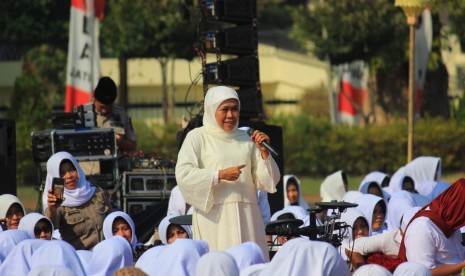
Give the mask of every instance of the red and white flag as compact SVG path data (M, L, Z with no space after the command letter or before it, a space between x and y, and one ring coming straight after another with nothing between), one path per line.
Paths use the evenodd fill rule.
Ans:
M363 61L353 61L353 62L340 65L337 68L339 80L338 97L338 121L343 123L352 124L357 124L360 118L360 114L362 110L363 101L367 92L368 68Z
M428 7L423 11L421 16L421 20L417 27L415 31L415 57L414 64L415 70L414 74L415 84L415 98L414 102L415 110L415 116L418 117L420 116L420 112L424 97L424 86L425 78L427 71L427 66L433 38L432 21L431 13Z
M91 94L100 76L100 66L99 64L100 56L98 39L99 35L99 20L103 20L105 0L72 0L71 5L68 52L66 84L65 111L70 112L74 106L84 104L89 102L91 98Z

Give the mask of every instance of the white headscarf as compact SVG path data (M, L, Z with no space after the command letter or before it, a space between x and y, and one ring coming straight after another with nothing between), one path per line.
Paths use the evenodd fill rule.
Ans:
M167 215L171 215L176 216L185 215L188 213L192 213L192 208L191 206L186 214L186 203L184 198L179 188L180 187L176 185L171 191L170 197L169 199Z
M381 192L386 203L386 205L391 196L388 192L384 190L380 183L376 181L368 181L364 182L362 181L359 187L359 191L364 194L367 194L370 184L375 183L379 188L379 189Z
M10 229L12 230L5 231L0 233L0 265L1 265L8 255L15 247L17 244L24 240L33 238L26 232L21 230L15 229Z
M344 171L340 170L326 177L320 187L320 195L322 199L323 202L329 202L333 200L342 201L343 197L346 192L342 175Z
M236 99L239 104L240 109L240 102L239 97L237 93L234 89L224 86L218 86L209 89L205 95L204 106L203 124L205 131L214 136L220 139L224 139L229 140L235 137L246 135L243 131L239 130L236 125L232 131L224 131L218 124L215 117L216 111L223 101L230 99Z
M2 219L6 218L7 212L10 207L15 203L19 204L21 207L23 211L24 215L26 215L26 210L23 205L19 198L13 195L9 194L2 194L4 195L0 195L0 219Z
M76 274L69 268L65 266L59 265L49 265L45 266L39 266L32 269L27 275L28 276L76 276Z
M167 235L167 231L170 224L172 224L169 220L175 217L177 216L175 216L170 215L163 218L158 227L158 230L160 238L163 244L167 245L168 244ZM178 225L181 227L185 230L188 235L188 236L191 240L193 236L192 233L191 228L187 225Z
M431 276L432 274L431 270L427 268L424 264L416 262L404 262L399 265L395 270L393 274L395 276Z
M367 220L371 230L372 230L372 234L381 233L383 228L383 227L375 232L372 228L373 216L373 212L375 207L377 203L381 201L381 202L385 203L384 199L377 196L370 194L364 194L357 199L357 203L358 205L356 208L362 212ZM389 213L387 209L387 206L385 205L386 209L385 218L386 221L386 219ZM385 221L383 223L384 224Z
M303 221L303 226L309 225L309 215L306 210L299 206L286 206L281 210L274 213L270 219L270 223L272 221L276 221L278 218L280 216L287 213L292 214L295 218Z
M403 190L396 193L392 196L388 204L389 211L387 216L388 230L393 231L397 229L400 225L401 219L403 216L405 211L417 205L411 193L407 191Z
M9 276L26 275L31 269L31 261L33 253L37 250L43 245L52 241L48 241L37 239L26 239L17 244L15 248L8 255L0 267L0 275L5 276ZM11 229L7 231L12 231Z
M247 267L240 271L240 276L258 276L265 268L269 263L265 263L261 264L258 264Z
M288 181L292 178L294 178L296 181L299 194L298 202L300 206L301 207L306 210L310 207L308 205L307 203L303 197L300 180L295 175L291 174L288 174L283 176L283 181L284 201L284 206L288 206L290 205L289 200L287 196L287 187Z
M385 178L389 178L389 175L385 173L377 171L373 171L366 175L362 181L361 184L368 182L376 182L381 186Z
M256 264L264 263L265 261L264 257L263 252L259 246L254 242L249 241L229 248L225 251L231 255L234 259L239 269L242 270L247 267Z
M54 240L50 241L47 241L34 252L32 256L30 264L31 270L36 267L52 265L65 266L69 268L78 276L82 275L82 276L86 275L74 248L68 243L64 241L58 240Z
M188 276L195 275L197 263L201 256L207 253L209 249L207 242L201 240L181 239L176 239L173 243L164 247L161 252L151 259L151 263L148 263L145 257L144 260L143 265L137 262L136 267L141 269L150 276L154 276L158 275L162 276L169 275L184 275ZM144 257L148 252L148 251L141 256ZM147 256L151 257L151 255Z
M220 251L214 251L204 254L199 260L196 269L196 275L204 275L227 276L239 276L239 270L237 265L234 259L231 255L226 252Z
M421 183L417 186L416 187L416 191L417 189L418 193L424 196L430 201L431 201L435 198L441 193L449 187L450 187L450 184L446 182L431 181L427 181L422 183Z
M156 271L156 267L153 266L154 260L158 259L158 258L164 251L168 246L166 245L159 245L149 249L141 255L134 266L142 270L146 273L150 275L151 274L147 271Z
M112 275L119 269L124 267L133 265L133 257L131 245L129 243L124 237L118 236L114 236L104 240L99 243L93 248L92 252L92 256L87 265L86 271L86 275Z
M324 242L316 241L312 241L306 238L295 238L286 242L276 254L268 265L263 269L259 275L267 276L270 275L349 275L348 267L332 244Z
M368 226L368 236L370 236L372 230L371 226L368 222L368 220L364 214L359 210L355 208L348 208L345 212L341 213L341 218L337 221L344 222L350 226L348 235L344 237L343 241L342 242L343 247L344 247L348 249L352 248L352 242L354 241L353 236L354 235L353 231L353 227L356 220L361 217L362 218L367 222ZM343 253L342 255L345 259L346 255L346 254Z
M391 195L398 191L402 190L402 182L406 175L406 172L405 167L400 167L391 177L391 179L389 183L389 192Z
M128 224L130 226L132 235L131 244L132 248L134 249L137 243L137 239L135 230L135 226L133 221L131 217L126 213L121 211L117 211L110 213L105 219L103 223L103 231L105 239L109 239L109 238L113 237L113 222L119 217L123 218Z
M48 190L52 188L52 181L54 177L60 177L60 165L62 161L66 159L71 161L76 169L78 173L79 182L76 188L72 190L64 189L64 200L61 206L70 207L74 207L79 206L89 201L93 196L95 191L95 187L90 184L86 179L85 174L79 164L73 156L67 152L58 152L51 156L47 162L47 173L44 191L42 199L43 207L43 212L48 207L47 202Z
M421 156L416 158L409 163L405 166L406 174L414 180L415 184L415 188L422 183L430 180L439 181L441 176L442 167L441 166L441 158L437 157L427 156ZM435 174L437 170L437 175Z
M347 191L343 198L343 201L351 203L356 203L357 199L362 195L364 194L358 191L354 191L350 190L348 191Z
M37 213L29 213L21 219L17 229L27 231L30 236L35 238L34 228L38 221L44 219L51 225L51 230L53 233L54 229L54 228L53 224L49 218L41 214Z
M379 265L373 264L367 264L358 268L352 275L353 276L392 276L391 272L385 268Z
M87 268L88 264L92 257L92 252L88 250L76 250L76 252L82 265L85 271Z
M405 211L402 218L401 229L404 233L408 224L413 217L421 208L421 207L416 206L410 208Z

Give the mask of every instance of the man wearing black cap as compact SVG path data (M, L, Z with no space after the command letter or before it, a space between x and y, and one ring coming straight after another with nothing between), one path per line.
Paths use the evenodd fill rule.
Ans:
M97 127L102 128L113 128L115 132L117 146L120 151L128 153L136 150L136 136L130 118L124 109L120 106L114 104L117 96L117 88L115 83L109 76L103 76L99 81L94 91L93 96L96 118Z

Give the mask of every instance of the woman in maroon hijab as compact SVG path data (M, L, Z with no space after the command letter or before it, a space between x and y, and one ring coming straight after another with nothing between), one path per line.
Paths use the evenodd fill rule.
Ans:
M465 225L465 179L458 180L436 198L428 205L421 209L410 221L405 231L399 252L399 258L403 261L412 261L419 262L427 266L431 271L433 275L452 275L459 274L465 266L465 256L459 229Z

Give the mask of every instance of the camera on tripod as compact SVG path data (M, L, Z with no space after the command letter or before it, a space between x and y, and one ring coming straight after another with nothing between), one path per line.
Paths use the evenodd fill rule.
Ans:
M267 235L283 236L290 239L301 236L307 236L311 240L323 241L330 243L335 247L339 247L342 241L349 233L348 229L351 227L345 223L337 221L341 218L341 213L345 211L348 208L359 206L353 203L332 201L333 202L318 202L314 204L318 207L317 208L309 209L309 226L299 227L303 225L303 221L299 219L281 219L268 223L265 229ZM328 214L322 225L317 226L316 221L316 214L324 211L328 212ZM330 212L327 210L333 210Z

